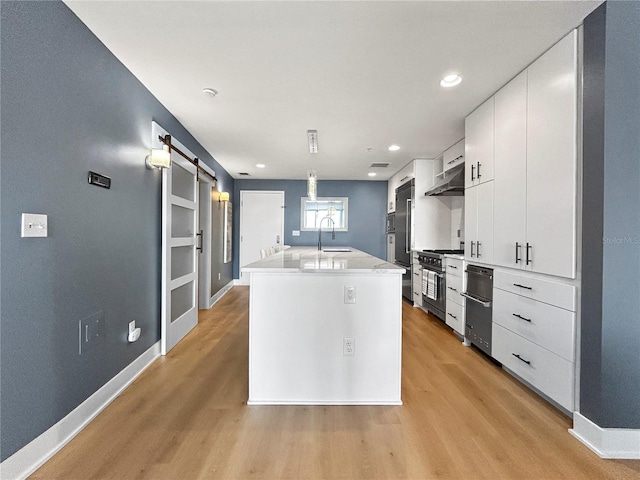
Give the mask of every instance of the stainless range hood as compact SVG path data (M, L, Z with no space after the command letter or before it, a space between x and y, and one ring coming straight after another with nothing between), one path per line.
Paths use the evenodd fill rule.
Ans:
M445 173L445 177L437 181L435 185L425 193L425 196L464 196L464 183L465 179L464 172L464 162L463 164L458 165Z

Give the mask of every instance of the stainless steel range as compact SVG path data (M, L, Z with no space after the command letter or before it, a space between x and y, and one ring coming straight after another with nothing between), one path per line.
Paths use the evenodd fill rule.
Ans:
M444 254L463 254L463 250L425 250L422 252L418 253L418 260L423 268L422 293L423 301L423 307L437 317L444 321L446 309L446 281L445 268L443 262Z

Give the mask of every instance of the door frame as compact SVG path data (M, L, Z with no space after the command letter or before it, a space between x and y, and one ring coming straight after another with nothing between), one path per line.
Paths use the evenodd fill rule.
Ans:
M248 285L249 283L248 279L243 279L242 272L242 267L244 264L242 256L242 252L243 250L242 245L244 232L243 231L244 199L245 194L282 194L281 220L282 219L280 238L281 243L284 242L285 204L285 190L240 190L240 196L239 230L238 249L238 279L237 284L242 285Z

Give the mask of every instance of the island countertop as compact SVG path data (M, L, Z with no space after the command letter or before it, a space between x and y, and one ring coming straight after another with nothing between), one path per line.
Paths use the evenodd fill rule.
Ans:
M294 247L286 249L249 264L241 267L243 272L256 273L339 273L368 273L391 274L403 274L405 269L351 247L340 247L328 246L327 249L337 250L342 249L351 251L320 251L315 247Z

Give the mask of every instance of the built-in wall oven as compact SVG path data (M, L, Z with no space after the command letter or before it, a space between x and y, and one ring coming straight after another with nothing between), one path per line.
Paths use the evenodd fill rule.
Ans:
M467 276L466 291L460 294L466 298L466 320L465 335L466 339L487 354L491 356L492 313L493 275L493 269L474 265L468 265L466 271Z
M422 289L423 307L430 313L444 321L446 309L446 281L445 268L443 264L444 254L462 254L463 250L425 250L422 252L418 253L418 260L423 269Z

